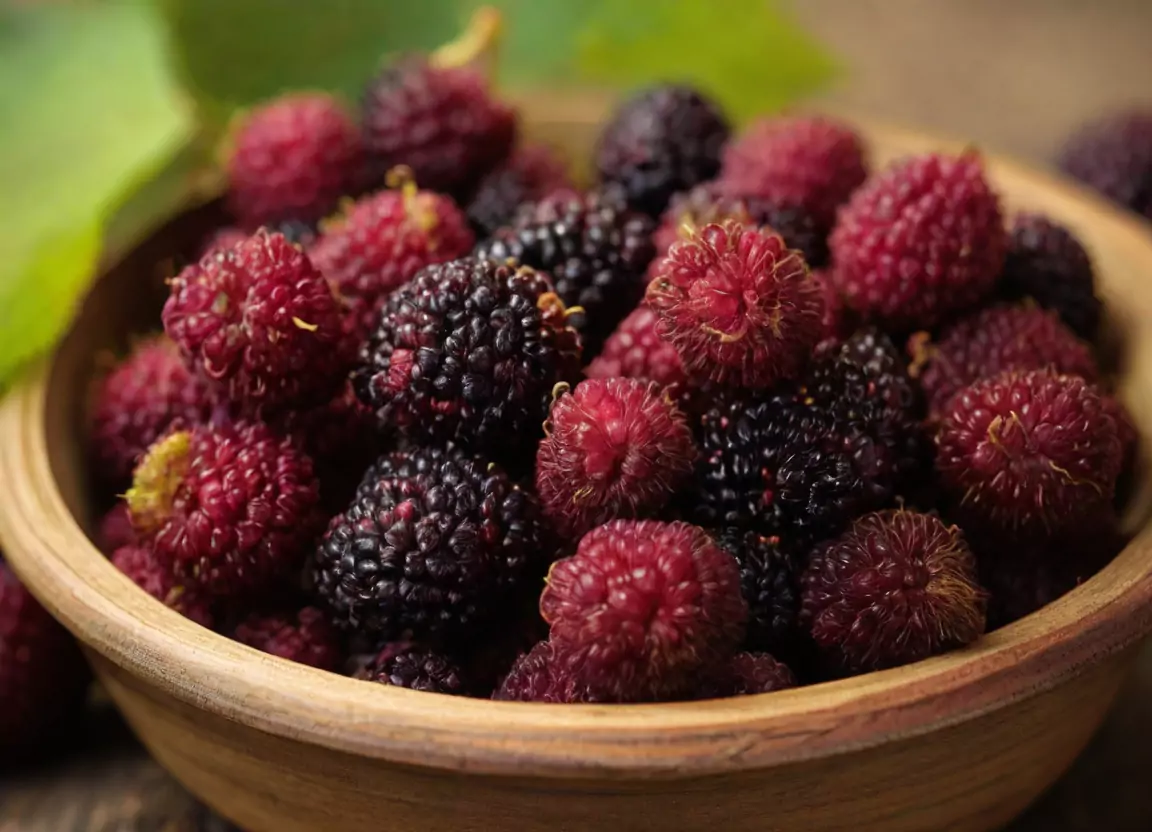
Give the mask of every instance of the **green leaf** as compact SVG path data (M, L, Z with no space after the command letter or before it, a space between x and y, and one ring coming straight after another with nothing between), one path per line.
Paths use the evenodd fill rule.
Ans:
M595 9L588 26L577 34L578 65L585 78L626 89L659 80L690 83L715 97L737 123L779 108L818 88L834 74L835 65L829 56L771 0L713 0L708 4L697 0L594 0Z
M158 22L151 7L142 1L8 9L0 13L0 124L6 125L0 135L0 217L0 350L0 387L6 382L17 365L50 345L62 330L96 266L103 230L122 202L167 162L189 137L192 123L168 76ZM122 233L126 241L133 237L126 226Z
M172 38L173 51L187 84L212 117L226 116L230 112L292 89L324 89L341 93L350 100L355 100L386 54L430 50L455 36L461 22L460 0L249 0L163 0L162 5Z

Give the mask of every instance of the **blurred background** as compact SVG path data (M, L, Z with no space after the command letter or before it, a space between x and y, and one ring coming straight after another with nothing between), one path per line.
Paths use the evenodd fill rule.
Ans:
M0 386L21 362L52 343L102 257L127 245L163 217L214 190L213 153L235 111L283 88L325 86L353 94L383 55L406 49L429 49L454 36L471 5L460 0L136 0L0 0ZM499 3L507 28L495 70L499 85L530 101L543 90L575 88L576 99L592 109L624 90L658 79L690 80L717 95L738 119L790 104L857 114L970 139L974 144L1046 166L1071 131L1086 119L1119 108L1152 103L1152 2L1141 0L805 0L769 3L763 0L509 0ZM0 830L165 830L224 829L146 757L111 713L99 711L69 757L39 767L0 775ZM1143 782L1152 766L1152 661L1149 656L1101 735L1067 778L1013 830L1152 830L1152 798Z

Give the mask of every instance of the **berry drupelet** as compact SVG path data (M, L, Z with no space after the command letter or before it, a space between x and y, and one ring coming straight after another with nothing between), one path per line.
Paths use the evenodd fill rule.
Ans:
M693 233L705 225L731 220L772 230L781 236L789 248L799 250L810 267L821 266L827 258L826 239L827 231L819 228L808 211L801 206L752 195L739 195L726 190L722 182L709 182L697 186L689 191L674 195L653 236L657 257L665 255L674 242L691 237ZM649 277L655 270L650 266Z
M1054 311L1066 325L1082 338L1092 342L1097 334L1101 313L1101 304L1095 293L1095 279L1092 264L1084 247L1068 229L1039 214L1021 213L1015 219L1011 231L1005 264L999 285L999 294L1008 299L1030 298L1042 307Z
M81 712L89 678L87 666L73 638L35 599L0 558L0 749L5 752L7 762L16 762L43 750L50 741L65 737Z
M926 449L919 427L916 395L896 348L880 333L866 329L844 343L830 342L819 349L812 366L801 382L758 393L722 397L701 416L699 438L701 453L690 516L703 525L717 528L736 527L783 538L787 546L799 549L837 534L853 517L891 501L902 483L922 468Z
M956 506L957 515L966 526L1032 536L1063 533L1106 509L1111 502L1122 463L1122 446L1117 424L1098 390L1077 376L1059 376L1047 371L1009 372L977 382L955 394L943 413L937 434L937 470L942 486Z
M635 379L613 378L583 380L572 392L563 392L553 403L546 427L547 437L540 443L536 463L536 485L543 510L561 535L573 538L611 519L647 516L660 509L691 476L696 452L686 420L670 398L656 387Z
M292 613L252 614L238 624L232 634L234 640L263 652L298 663L325 670L334 671L339 667L343 658L343 651L338 634L322 611L314 607L305 607Z
M517 148L505 162L486 175L467 204L467 216L477 234L487 236L513 221L521 205L541 200L555 191L572 189L573 183L568 174L566 162L546 145L527 145Z
M837 670L850 674L904 665L972 642L984 631L986 597L976 578L976 563L958 528L946 526L935 516L900 509L866 515L856 520L843 536L814 549L803 577L802 619L825 658Z
M556 384L574 379L579 373L580 349L579 336L567 324L565 309L546 276L532 270L467 258L426 268L387 300L378 326L363 349L361 364L352 375L357 396L376 411L382 425L392 426L412 438L434 442L457 441L479 450L512 452L539 436Z
M282 234L260 231L230 250L216 253L185 269L171 281L170 294L162 314L165 330L180 348L189 367L215 385L228 399L254 414L266 414L288 408L322 404L338 390L355 357L355 340L351 338L329 284L299 247L289 243Z
M862 143L858 135L847 126L825 117L770 117L756 122L729 144L724 153L721 186L733 194L763 197L777 204L798 206L806 210L825 235L832 226L838 209L865 180L867 172Z
M454 450L424 450L386 455L366 474L351 505L332 520L313 560L314 585L340 627L392 639L443 633L457 635L493 616L520 583L550 559L549 542L533 498L510 480L500 468Z
M522 265L547 272L554 282L555 290L565 305L573 307L570 322L581 334L587 355L595 355L604 339L637 304L643 293L643 274L654 254L651 238L654 223L647 217L627 209L618 191L604 190L581 194L571 191L558 191L536 203L524 206L510 225L500 229L477 247L476 256L501 263L511 259Z
M1118 112L1088 123L1071 136L1059 155L1058 164L1061 169L1118 204L1152 219L1152 111L1131 110Z
M655 313L645 305L641 305L625 318L605 342L601 352L586 368L586 375L590 378L626 377L655 383L667 388L681 387L687 383L687 374L678 353L673 345L660 337L656 330L658 319Z
M192 621L211 630L214 626L215 618L210 599L199 588L186 586L174 576L170 564L160 561L151 549L134 544L119 547L111 556L112 563L123 573L148 594Z
M553 564L540 600L540 612L550 627L550 641L562 655L561 666L579 689L592 701L646 701L683 695L696 682L697 673L730 657L743 638L747 609L740 592L740 578L736 561L698 528L684 523L616 520L592 530L581 539L575 555Z
M363 184L366 160L359 129L352 118L337 100L325 94L305 93L285 96L253 110L244 120L232 138L231 149L227 162L229 208L247 230L289 219L317 220L334 207L340 198L354 192Z
M201 427L173 433L154 444L138 467L126 498L137 533L162 563L170 563L180 583L198 587L214 597L266 591L298 567L317 530L318 486L310 459L290 439L279 436L264 424L240 422L216 427Z
M954 393L976 381L992 377L1002 372L1050 369L1058 373L1077 375L1093 382L1100 375L1090 348L1063 325L1055 314L1032 305L1015 306L992 306L961 319L944 329L937 344L930 342L925 334L917 334L910 339L908 350L914 361L912 370L927 398L930 411L937 414L945 409Z
M469 690L463 669L449 656L431 649L407 642L395 642L387 645L356 674L356 678L419 691L452 695L468 695Z
M492 698L496 700L553 703L565 704L600 701L587 687L579 682L570 666L571 660L566 652L550 641L541 641L516 660L497 688Z
M729 221L705 226L688 240L677 242L660 261L647 291L647 303L658 313L657 333L675 346L690 375L707 378L719 384L747 388L766 387L799 374L822 333L823 302L819 287L811 280L801 254L787 248L779 235Z
M167 337L160 336L140 342L129 356L100 381L95 390L91 421L90 445L100 474L111 483L121 484L129 480L140 458L154 441L172 429L191 427L209 420L214 404L212 388L207 382L189 372L174 344Z
M788 656L795 650L800 639L798 620L800 599L799 578L804 562L803 557L783 544L780 539L738 529L729 529L718 536L717 543L734 557L740 569L742 593L749 610L746 644L751 649L768 651L776 655Z
M729 135L729 126L718 106L699 92L687 86L661 85L641 92L622 104L601 133L593 156L600 181L621 186L631 207L653 217L660 216L673 194L714 178L719 171L722 150Z
M507 157L516 139L517 123L515 112L491 96L481 72L469 67L434 66L421 57L408 56L386 68L367 86L362 103L362 120L365 144L378 176L398 165L407 165L423 187L460 198L469 196L483 176Z
M849 306L865 318L895 330L929 329L982 300L992 289L1003 265L1007 243L998 198L986 181L979 155L969 152L959 156L925 155L899 161L862 186L842 209L829 241L833 264L830 276Z
M390 293L410 279L423 267L465 256L474 246L474 238L464 215L450 198L428 191L418 191L412 179L402 180L402 173L393 178L399 187L370 195L348 206L340 217L324 222L322 237L308 250L310 258L331 284L358 337L364 339L376 324L380 309Z

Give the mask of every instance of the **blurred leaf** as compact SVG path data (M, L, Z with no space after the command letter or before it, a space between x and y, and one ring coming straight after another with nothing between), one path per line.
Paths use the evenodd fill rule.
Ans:
M715 97L736 122L777 109L818 88L834 74L834 61L772 0L713 0L709 4L693 0L588 0L595 8L587 27L578 34L578 65L584 78L626 88L661 80L690 83Z
M0 11L0 165L0 253L0 385L7 381L16 365L51 344L66 323L97 262L103 230L124 199L165 164L187 140L193 126L168 76L158 22L150 4L124 1L99 4L27 7ZM126 241L131 235L126 225L122 233Z
M354 102L386 54L408 51L428 51L455 36L461 22L460 0L226 0L161 0L172 38L173 50L189 87L214 118L288 90L305 88L337 91Z

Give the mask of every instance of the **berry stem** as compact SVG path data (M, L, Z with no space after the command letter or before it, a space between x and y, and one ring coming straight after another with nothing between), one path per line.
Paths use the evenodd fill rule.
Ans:
M489 6L481 6L473 14L464 31L454 40L436 49L430 57L430 64L440 68L450 68L468 66L476 66L483 69L485 75L490 76L495 63L502 27L502 16L496 8Z

